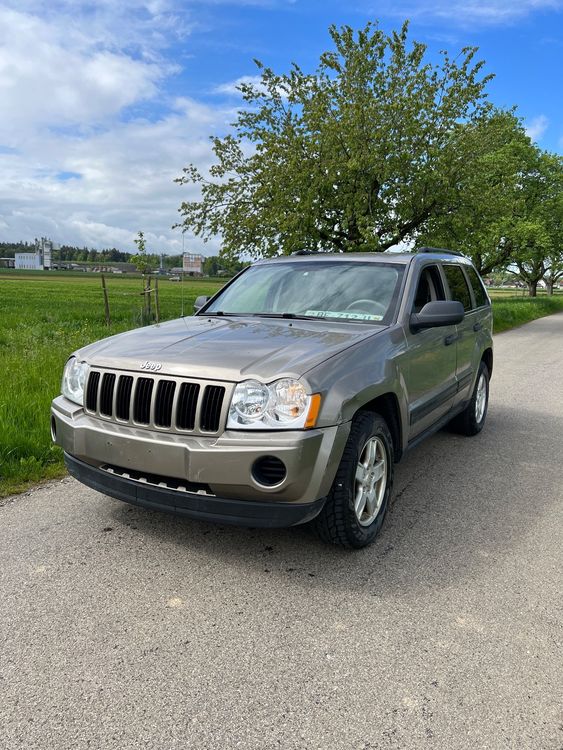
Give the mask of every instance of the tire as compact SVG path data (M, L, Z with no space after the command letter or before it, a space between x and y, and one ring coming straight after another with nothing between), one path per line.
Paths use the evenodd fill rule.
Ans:
M470 400L464 411L454 418L450 424L453 430L460 434L468 436L473 436L479 433L483 428L487 415L489 395L489 374L488 369L485 363L481 361L478 371L474 389Z
M380 530L387 511L393 482L394 466L394 455L392 437L385 421L379 414L361 411L354 417L350 432L336 476L322 511L312 522L317 535L325 542L349 548L362 548L372 543Z

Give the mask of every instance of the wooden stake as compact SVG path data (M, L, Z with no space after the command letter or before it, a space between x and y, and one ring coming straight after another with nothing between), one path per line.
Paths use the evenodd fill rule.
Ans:
M155 295L155 303L156 321L157 325L160 321L160 316L159 299L158 282L158 278L155 278L154 282L155 284L155 289L154 287Z
M108 296L105 279L105 277L102 273L101 280L103 292L104 300L105 316L106 324L109 328L111 324L109 301Z

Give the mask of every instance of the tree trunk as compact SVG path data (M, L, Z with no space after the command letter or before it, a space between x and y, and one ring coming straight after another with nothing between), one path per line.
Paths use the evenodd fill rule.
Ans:
M546 283L547 294L551 296L554 294L554 282L555 281L546 279L545 281Z
M537 288L538 282L536 281L530 281L529 283L528 281L528 286L529 296L532 297L536 297L537 295Z

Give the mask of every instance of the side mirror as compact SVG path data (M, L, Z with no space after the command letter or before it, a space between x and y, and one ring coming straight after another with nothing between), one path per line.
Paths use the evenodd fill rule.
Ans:
M426 303L419 313L410 315L410 329L414 332L426 328L441 327L453 325L460 323L464 317L464 308L462 303L458 301L445 301L435 301Z
M210 298L209 296L202 295L197 297L194 303L194 313L198 313L201 308L204 307Z

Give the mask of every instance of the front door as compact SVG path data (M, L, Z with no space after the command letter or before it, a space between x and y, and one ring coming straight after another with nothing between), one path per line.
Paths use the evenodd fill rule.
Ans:
M457 390L456 369L456 325L425 329L412 333L407 324L405 333L408 340L407 355L408 360L404 369L409 408L409 441L414 438L447 414L452 407ZM439 268L435 265L427 265L421 269L415 293L409 308L409 313L418 313L427 302L445 299L444 288Z

